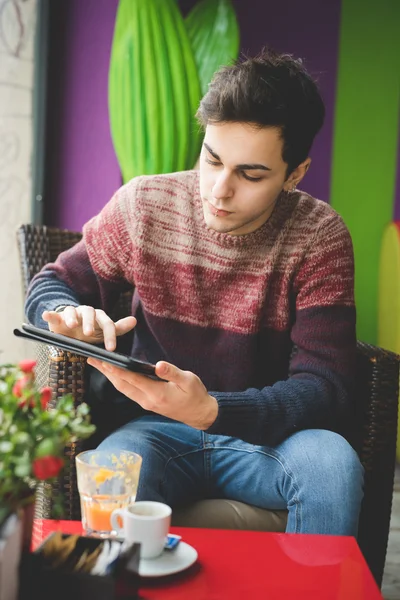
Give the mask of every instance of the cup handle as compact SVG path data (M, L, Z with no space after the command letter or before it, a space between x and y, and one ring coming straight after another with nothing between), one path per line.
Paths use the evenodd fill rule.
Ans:
M114 510L111 514L110 520L113 531L114 530L119 534L123 534L124 528L124 510L119 508ZM120 518L122 522L122 527L119 525L118 518Z

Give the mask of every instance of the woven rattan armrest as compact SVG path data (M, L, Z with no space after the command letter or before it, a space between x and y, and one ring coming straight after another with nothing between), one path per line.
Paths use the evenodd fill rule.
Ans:
M52 389L52 399L49 406L55 403L58 397L69 394L73 397L74 404L78 405L84 400L85 392L85 374L86 358L48 346L45 351L40 352L38 368L43 375L47 369L48 376L47 383ZM64 458L65 466L59 478L55 481L41 484L38 489L35 511L36 518L50 518L54 516L53 507L57 498L62 500L64 510L63 519L80 519L80 502L77 487L75 457L82 449L82 442L68 444L64 449Z
M356 399L357 405L356 432L358 439L358 452L365 471L364 496L360 518L358 542L371 569L379 585L382 581L389 531L394 480L399 389L399 356L376 346L358 342L357 363L357 382Z

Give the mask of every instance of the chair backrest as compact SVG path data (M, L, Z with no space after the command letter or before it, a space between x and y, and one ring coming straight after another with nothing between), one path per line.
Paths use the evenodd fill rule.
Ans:
M82 239L82 233L58 228L25 224L19 227L17 231L17 239L23 288L25 295L32 279L47 263L54 262L61 253L70 248ZM119 300L111 313L115 320L130 314L133 290L133 289L120 295ZM48 350L44 345L37 345L36 353L38 358L37 380L39 385L47 385L47 372L44 372Z
M38 226L27 224L19 227L17 231L17 237L20 260L21 272L23 283L23 288L26 294L29 285L34 275L38 273L44 265L50 262L54 262L59 254L71 247L81 239L82 233L75 232L43 226Z
M46 264L50 262L54 262L59 254L72 246L80 240L82 236L80 233L43 226L37 226L30 224L24 224L17 229L17 240L20 262L20 271L22 278L22 284L25 296L32 279L41 269ZM49 376L48 367L49 348L41 344L36 344L35 353L37 359L36 378L38 385L41 387L48 385Z

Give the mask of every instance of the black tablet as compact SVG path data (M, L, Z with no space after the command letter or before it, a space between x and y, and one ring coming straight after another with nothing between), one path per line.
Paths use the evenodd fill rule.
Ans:
M155 365L135 359L127 355L116 352L112 352L93 344L60 334L55 333L29 324L22 324L22 329L14 328L14 335L37 342L58 347L64 350L87 357L96 358L122 368L149 376L154 379L159 379L155 374Z

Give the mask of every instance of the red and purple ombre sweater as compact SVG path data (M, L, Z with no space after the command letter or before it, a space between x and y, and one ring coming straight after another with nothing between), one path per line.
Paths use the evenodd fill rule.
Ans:
M43 310L66 304L88 304L110 312L120 291L135 285L132 312L137 318L132 355L153 362L163 359L198 375L219 404L218 418L208 432L237 437L254 444L275 445L293 432L307 428L323 428L340 431L351 401L356 346L352 242L341 217L325 203L314 199L305 193L282 194L269 220L255 232L240 237L219 233L206 227L199 192L199 174L195 170L174 174L137 177L122 187L100 213L84 226L82 241L59 256L55 263L46 265L31 283L26 304L28 320L39 326L48 327L40 318Z

